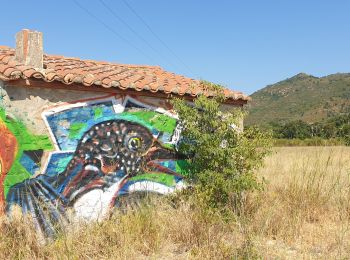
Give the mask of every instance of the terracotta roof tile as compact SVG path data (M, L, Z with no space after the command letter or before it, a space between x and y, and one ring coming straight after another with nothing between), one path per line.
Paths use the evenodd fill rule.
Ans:
M0 77L8 81L23 78L21 79L34 78L41 79L47 82L58 81L68 85L74 83L89 86L95 85L107 88L133 89L139 91L144 91L157 92L169 94L186 95L195 96L202 93L206 95L212 95L212 93L203 86L200 81L165 71L160 66L136 65L129 65L89 60L82 60L78 58L71 58L55 55L44 55L44 69L38 69L18 63L14 58L14 49L4 46L0 46ZM230 99L248 101L250 98L240 92L225 89L225 95Z

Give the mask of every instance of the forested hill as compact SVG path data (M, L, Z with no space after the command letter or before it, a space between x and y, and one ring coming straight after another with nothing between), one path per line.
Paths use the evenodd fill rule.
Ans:
M350 113L350 73L340 73L318 78L311 75L300 73L290 78L268 86L252 94L252 101L248 108L249 114L245 122L246 125L265 125L271 123L281 123L290 121L301 120L310 123L316 122L342 114Z

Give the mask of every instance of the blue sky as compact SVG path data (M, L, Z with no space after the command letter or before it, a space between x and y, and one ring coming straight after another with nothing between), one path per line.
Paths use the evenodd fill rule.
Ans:
M174 1L156 0L71 0L49 1L38 0L28 1L21 0L15 1L2 0L0 19L0 45L15 46L14 34L23 28L38 30L44 32L44 48L46 53L131 64L148 64L159 65L167 70L194 78L204 79L222 84L232 89L237 89L249 94L265 86L302 72L318 76L322 76L339 72L350 72L350 0L227 0L178 0ZM143 20L139 19L124 2L128 4ZM143 21L151 28L152 32L146 26Z

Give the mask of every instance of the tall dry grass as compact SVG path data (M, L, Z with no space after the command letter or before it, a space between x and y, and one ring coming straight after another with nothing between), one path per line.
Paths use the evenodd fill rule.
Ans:
M248 195L238 216L205 211L195 205L184 202L175 207L166 199L156 199L146 203L138 210L130 211L125 214L116 214L108 220L98 223L73 225L67 233L61 235L57 240L44 244L37 237L26 217L18 214L10 221L4 218L0 222L0 259L164 259L221 259L240 258L251 259L260 257L289 259L302 258L346 258L350 256L350 178L350 148L342 147L292 147L288 148L276 148L271 156L266 159L265 167L257 173L266 180L265 189L261 192Z
M25 216L18 215L14 217L13 221L3 220L1 226L0 259L146 259L186 259L190 258L197 259L210 259L215 258L226 259L237 254L237 246L242 244L241 237L238 230L233 227L231 223L223 221L222 217L214 213L206 213L185 203L176 209L164 200L156 200L142 206L137 210L121 214L116 213L111 219L98 223L83 224L72 226L68 232L62 235L56 240L44 244L36 239L34 229L26 224L28 220Z
M310 258L345 258L350 257L350 167L350 147L286 147L275 149L275 153L266 160L266 166L260 170L259 175L265 177L267 183L266 190L254 199L252 204L259 202L251 216L251 226L260 252L265 256L277 256L285 258L305 257Z

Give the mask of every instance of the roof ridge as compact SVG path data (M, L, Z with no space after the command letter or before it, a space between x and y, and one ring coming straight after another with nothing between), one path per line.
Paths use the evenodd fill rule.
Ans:
M136 64L128 64L124 63L112 62L97 60L87 59L76 57L65 56L60 54L52 54L44 53L44 59L45 57L50 58L59 58L69 60L75 60L87 62L92 62L96 64L107 65L113 65L124 66L142 68L151 68L164 70L161 66L157 65ZM15 49L8 46L2 45L0 45L0 49L7 49L13 51L15 51Z
M163 70L162 66L156 65L136 64L131 64L114 62L97 60L88 59L84 59L76 57L69 57L61 55L53 54L46 54L45 52L44 57L45 58L46 57L47 58L71 60L86 62L89 62L100 65L110 65L121 66L125 66L133 68L148 68L159 69Z
M161 66L157 65L153 65L137 64L130 64L114 62L103 61L99 60L85 59L77 57L70 57L62 55L50 54L46 54L45 52L44 57L45 58L46 57L47 58L71 60L81 61L86 62L91 62L97 64L105 65L109 65L126 66L136 68L151 68L164 70Z
M84 59L73 57L68 57L61 55L44 54L44 69L39 69L29 66L27 66L14 60L14 49L7 46L0 46L0 79L7 81L19 79L40 79L47 82L57 81L67 85L74 83L89 86L93 85L108 88L119 88L123 90L128 89L138 91L160 92L166 94L170 94L196 96L200 94L212 95L212 93L203 87L200 80L191 78L164 70L161 66L148 65L126 64L117 63ZM239 91L235 91L225 87L225 94L228 99L247 101L251 99Z

